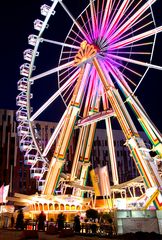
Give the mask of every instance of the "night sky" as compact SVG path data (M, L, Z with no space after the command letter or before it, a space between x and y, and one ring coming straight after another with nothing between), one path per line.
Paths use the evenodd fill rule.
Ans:
M1 36L0 40L1 42L0 65L1 73L0 102L0 108L13 109L17 109L16 102L16 97L19 92L17 90L17 82L20 78L19 71L19 66L24 63L23 56L23 51L30 47L27 42L28 35L32 34L34 32L33 27L33 23L35 19L42 17L40 13L40 6L43 4L51 5L51 0L25 0L21 1L17 0L13 1L3 1L1 3L1 12L0 16L1 30ZM162 131L162 72L155 70L149 70L140 88L136 94L146 110L148 114L158 128ZM153 63L162 66L162 32L158 36L153 59ZM156 21L158 26L162 25L162 1L157 0L153 8L155 15ZM56 38L54 40L59 39L59 36L62 35L61 28L60 30L57 25L53 33ZM44 71L52 67L57 65L57 59L51 63L51 66L45 66L43 70ZM71 10L73 10L73 5L80 1L76 0L67 0L71 3ZM65 18L62 15L61 19ZM53 37L51 35L51 40ZM79 3L78 6L79 9Z

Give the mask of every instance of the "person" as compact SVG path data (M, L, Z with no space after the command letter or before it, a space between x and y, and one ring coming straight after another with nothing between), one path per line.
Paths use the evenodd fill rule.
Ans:
M4 216L4 228L8 228L9 217L7 212Z
M14 228L14 216L12 214L11 219L11 228Z
M61 231L64 227L64 221L65 219L63 213L59 213L61 214L58 214L57 222L58 226L58 231Z
M23 230L24 228L24 216L23 211L24 210L20 209L18 215L17 214L16 225L16 229L19 230L19 229Z
M40 230L44 231L45 230L45 226L46 216L42 210L38 217L38 230Z
M76 232L80 232L81 227L80 224L80 219L79 215L76 215L74 218L74 231Z

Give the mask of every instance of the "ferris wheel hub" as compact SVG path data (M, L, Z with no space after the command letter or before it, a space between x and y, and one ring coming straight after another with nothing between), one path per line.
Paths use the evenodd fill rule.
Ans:
M74 59L74 62L76 66L77 66L90 60L94 57L96 56L97 52L97 50L95 46L87 43L87 41L83 41L80 46L80 48Z

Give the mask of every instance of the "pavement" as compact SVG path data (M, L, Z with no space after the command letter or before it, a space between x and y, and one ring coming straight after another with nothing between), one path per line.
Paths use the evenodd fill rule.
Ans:
M22 231L10 230L0 229L0 240L21 240L22 238ZM37 238L40 240L60 240L65 238L61 238L57 235L48 235L44 232L38 232L39 237ZM108 238L103 238L103 237L101 238L97 236L91 236L93 237L85 236L75 236L71 237L66 237L67 240L72 240L70 239L77 240L93 240L91 239L96 240L94 239L98 240L99 239L104 240L108 240ZM30 240L34 240L36 239L32 239Z

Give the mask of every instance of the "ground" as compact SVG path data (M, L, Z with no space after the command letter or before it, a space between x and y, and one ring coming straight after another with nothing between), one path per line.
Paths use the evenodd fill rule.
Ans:
M20 240L21 238L22 233L21 231L9 230L0 230L0 240ZM42 240L53 240L53 239L57 240L64 239L64 238L59 238L58 235L52 236L54 235L48 235L44 232L39 232L39 238L37 239ZM101 239L98 237L89 237L79 236L75 236L73 237L68 237L65 239L70 240L70 239L83 240L92 240L97 239L95 240ZM108 240L108 238L101 238L103 240ZM30 239L33 240L35 239Z

